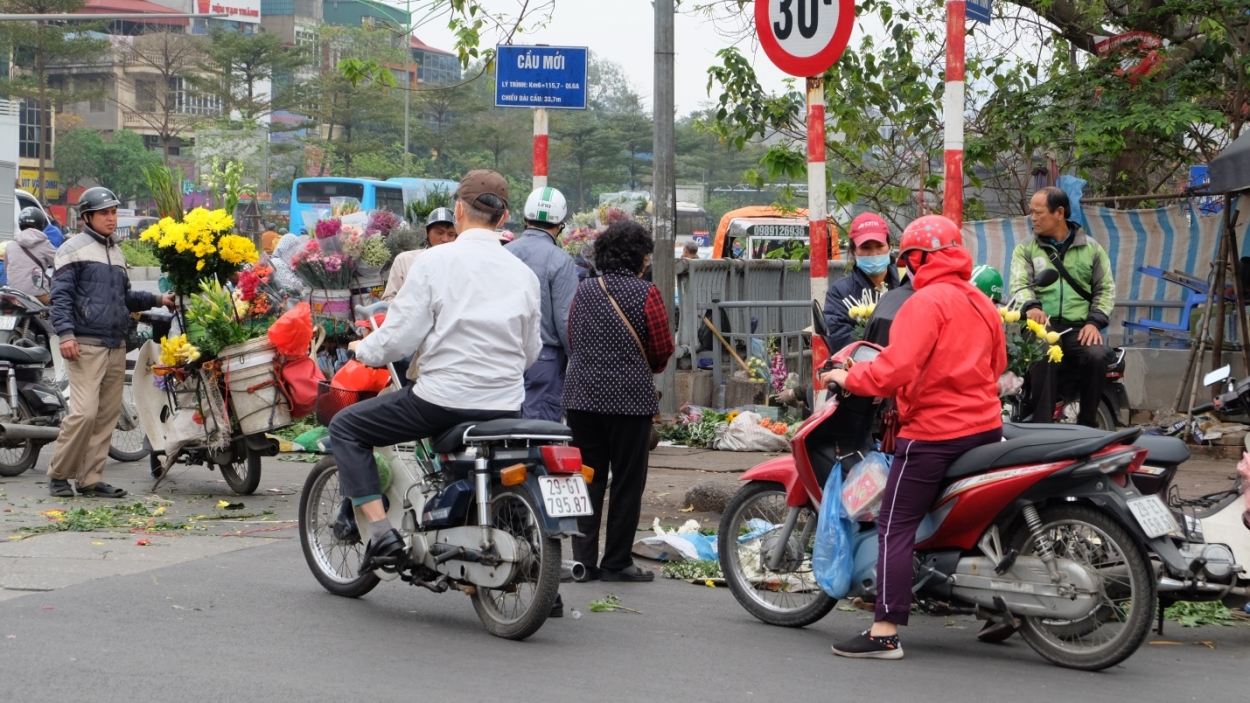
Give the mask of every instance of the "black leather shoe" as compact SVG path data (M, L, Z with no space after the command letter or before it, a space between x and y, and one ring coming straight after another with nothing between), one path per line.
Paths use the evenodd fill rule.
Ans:
M342 501L339 513L331 525L332 533L337 540L351 544L359 543L360 535L356 521L351 499L347 498Z
M392 528L381 535L373 537L367 545L360 568L360 573L381 569L385 571L393 572L398 571L406 558L406 546L401 535L396 529Z
M559 593L554 602L548 617L551 618L562 618L564 615L564 609L562 599Z
M655 571L645 570L635 565L630 566L622 570L601 569L601 580L607 582L649 582L654 580L655 576Z
M69 497L71 498L75 496L75 492L68 480L60 479L50 479L48 483L49 494L54 497Z

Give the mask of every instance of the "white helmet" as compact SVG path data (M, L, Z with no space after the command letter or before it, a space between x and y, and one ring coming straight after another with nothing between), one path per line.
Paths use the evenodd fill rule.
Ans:
M534 190L528 197L525 204L523 215L525 220L555 225L563 223L567 215L567 203L565 198L559 190L549 187L542 187Z

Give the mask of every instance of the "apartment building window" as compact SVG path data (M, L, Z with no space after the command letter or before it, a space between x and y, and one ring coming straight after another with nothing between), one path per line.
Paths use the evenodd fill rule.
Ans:
M135 79L135 106L138 111L143 112L153 112L157 110L156 82L155 78L149 77L140 77Z
M105 105L107 94L107 88L108 84L105 78L100 76L81 79L81 89L90 92L89 103L89 113L101 113L105 112Z
M19 156L23 158L38 159L43 149L46 158L51 158L51 145L50 140L51 130L45 130L41 124L51 124L51 115L45 113L43 122L40 121L40 114L35 101L23 100L21 104L19 119Z
M210 116L222 115L223 109L221 97L212 95L198 91L181 77L176 77L170 80L170 88L175 100L175 112L180 114Z

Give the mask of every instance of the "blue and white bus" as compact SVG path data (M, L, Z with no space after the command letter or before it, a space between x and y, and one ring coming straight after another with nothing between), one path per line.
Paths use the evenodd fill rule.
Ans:
M386 209L401 217L405 217L405 189L409 190L409 199L420 199L437 189L448 194L453 193L458 185L457 181L447 180L398 177L382 181L370 178L315 177L298 179L294 182L290 208L290 230L297 233L310 227L315 210L329 210L333 197L350 197L358 200L363 211Z

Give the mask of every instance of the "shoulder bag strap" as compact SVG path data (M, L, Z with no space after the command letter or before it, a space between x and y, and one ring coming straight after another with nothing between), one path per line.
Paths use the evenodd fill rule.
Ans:
M1088 303L1093 304L1093 296L1090 291L1075 280L1070 274L1062 262L1062 258L1058 254L1057 250L1047 247L1043 247L1050 261L1056 268L1063 279L1076 293Z
M599 285L607 297L609 301L635 341L644 360L649 362L645 348L636 330L614 298L608 290L603 276L597 278Z

